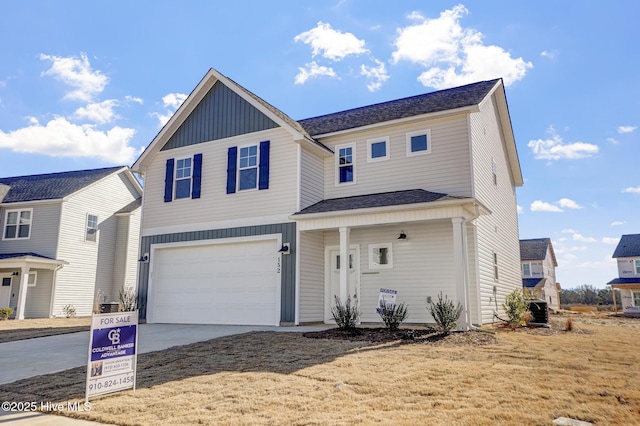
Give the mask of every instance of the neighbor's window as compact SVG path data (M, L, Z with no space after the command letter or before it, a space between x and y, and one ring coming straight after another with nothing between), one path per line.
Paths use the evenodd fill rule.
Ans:
M392 248L392 243L386 243L384 244L369 244L369 269L389 269L393 267Z
M251 145L253 146L242 147L240 148L239 163L239 190L255 189L257 187L258 167L258 145Z
M5 217L5 226L3 235L3 239L26 239L30 238L30 232L32 217L32 209L27 209L23 210L8 210Z
M355 181L354 169L355 151L355 146L351 145L349 146L337 147L337 155L336 157L337 161L338 183L349 183Z
M499 276L498 269L498 257L497 253L494 252L493 254L494 272L494 280L498 280Z
M407 133L406 138L406 145L407 143L406 152L407 156L427 154L431 152L431 133L429 129L410 133Z
M531 275L531 264L529 263L523 263L522 266L522 273L524 277L530 277Z
M184 198L189 198L191 195L191 185L192 163L192 158L185 158L183 159L179 159L176 161L175 186L175 199Z
M633 295L634 306L639 307L640 307L640 292L634 290Z
M640 260L635 260L635 267L636 275L640 275Z
M373 139L367 141L368 157L368 161L379 161L386 160L390 158L389 151L389 137L385 138Z
M30 272L28 275L27 286L30 287L35 287L37 282L37 272Z
M98 217L94 215L88 214L86 220L86 230L85 241L96 242L97 238L98 226Z

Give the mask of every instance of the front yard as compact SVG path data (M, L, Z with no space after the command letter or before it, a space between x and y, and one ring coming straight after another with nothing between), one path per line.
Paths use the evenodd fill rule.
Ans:
M90 412L64 414L105 423L128 425L186 424L444 424L490 425L503 424L549 425L558 416L605 424L640 424L640 364L637 357L640 340L640 319L599 318L575 314L573 332L563 331L567 317L552 317L554 329L529 332L499 331L496 338L475 340L474 335L458 335L455 339L399 340L385 343L304 338L301 333L253 333L228 337L138 356L138 389L92 399ZM62 372L0 386L0 401L75 401L84 399L85 366Z

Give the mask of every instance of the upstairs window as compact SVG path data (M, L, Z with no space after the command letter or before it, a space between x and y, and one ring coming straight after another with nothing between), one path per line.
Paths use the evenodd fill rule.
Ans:
M3 234L3 239L30 239L30 234L32 215L32 209L27 209L23 210L8 210L5 217L5 226Z
M367 141L368 157L368 162L386 160L390 158L389 151L389 138L381 138L379 139L372 139Z
M531 264L529 263L523 263L522 266L522 271L523 277L531 277Z
M255 189L257 187L258 167L258 145L251 145L253 146L241 147L239 150L239 183L238 181L239 190Z
M429 129L415 132L407 133L406 138L407 147L406 148L406 152L407 156L411 156L427 154L431 152L431 134Z
M337 182L341 184L344 183L351 183L355 182L354 168L355 152L355 146L351 145L349 146L337 147L337 174L338 172Z
M176 199L185 198L189 198L191 195L191 187L192 165L192 158L185 158L176 160L175 197Z
M86 220L86 230L85 241L96 242L97 238L98 226L98 217L94 215L88 214Z
M636 275L640 275L640 260L635 260L635 269Z
M164 202L172 202L173 199L191 198L196 199L200 198L201 194L202 166L202 154L196 154L192 157L179 159L170 158L166 160L164 197Z

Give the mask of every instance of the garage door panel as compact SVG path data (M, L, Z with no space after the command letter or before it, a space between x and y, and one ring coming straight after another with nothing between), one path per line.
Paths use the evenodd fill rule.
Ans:
M277 324L279 317L277 310L279 293L279 275L276 270L277 252L278 247L275 239L249 242L217 244L198 246L163 248L155 251L152 279L153 304L150 309L153 322L265 325Z

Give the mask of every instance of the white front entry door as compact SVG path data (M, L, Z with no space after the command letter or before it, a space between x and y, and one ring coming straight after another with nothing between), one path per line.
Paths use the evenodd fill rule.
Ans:
M336 301L335 296L340 297L340 269L345 266L349 267L347 295L351 297L351 303L359 305L360 288L359 285L359 250L352 248L349 251L349 256L348 265L345 264L340 257L340 250L337 248L328 248L326 251L327 272L328 282L326 286L325 299L325 322L331 323L335 323L330 310L335 306ZM346 300L340 300L344 304Z
M11 283L12 279L11 275L0 275L0 308L5 307L9 307L11 294Z

